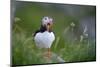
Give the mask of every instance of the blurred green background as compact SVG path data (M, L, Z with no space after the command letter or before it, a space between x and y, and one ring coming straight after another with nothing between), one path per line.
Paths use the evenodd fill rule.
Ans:
M49 16L53 18L54 20L53 30L55 34L56 38L53 44L52 45L51 49L53 53L54 53L60 57L67 62L73 62L90 61L95 61L96 59L96 32L95 28L96 24L96 7L94 6L84 5L80 5L62 4L46 3L34 2L30 2L16 1L15 5L16 6L12 7L12 12L14 12L14 16L12 22L12 64L15 65L19 65L36 64L43 64L48 63L44 61L41 56L42 53L41 50L36 47L34 42L32 34L38 29L39 29L40 25L41 25L41 21L42 17L47 16ZM50 62L53 63L58 63L56 62Z

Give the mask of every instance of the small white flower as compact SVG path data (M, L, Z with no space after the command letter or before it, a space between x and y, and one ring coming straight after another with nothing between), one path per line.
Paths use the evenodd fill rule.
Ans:
M82 42L84 37L82 34L80 37L80 42Z
M75 23L73 21L70 25L73 27L75 27Z
M87 33L83 35L87 36L85 37L88 37L88 34Z
M86 33L88 30L86 25L83 32L84 33Z
M19 17L15 17L14 20L16 22L20 21L21 19Z

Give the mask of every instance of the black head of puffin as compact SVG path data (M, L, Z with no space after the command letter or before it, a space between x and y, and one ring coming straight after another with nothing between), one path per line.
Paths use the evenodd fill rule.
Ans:
M51 31L53 23L53 19L50 17L46 16L42 18L42 24L40 25L44 25L42 26L46 27L46 31Z

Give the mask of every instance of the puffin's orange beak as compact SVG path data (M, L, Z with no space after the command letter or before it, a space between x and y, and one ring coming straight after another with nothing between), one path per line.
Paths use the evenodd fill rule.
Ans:
M47 31L50 31L50 23L48 23L47 26Z

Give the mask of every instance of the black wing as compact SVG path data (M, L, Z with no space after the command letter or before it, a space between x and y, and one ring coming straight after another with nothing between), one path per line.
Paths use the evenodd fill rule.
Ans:
M41 31L39 30L35 31L36 32L32 35L34 36L39 32Z

